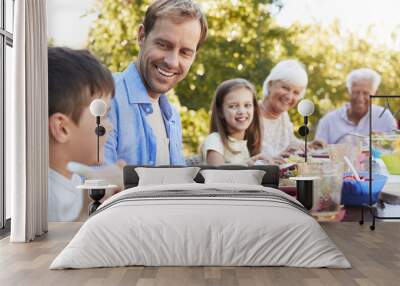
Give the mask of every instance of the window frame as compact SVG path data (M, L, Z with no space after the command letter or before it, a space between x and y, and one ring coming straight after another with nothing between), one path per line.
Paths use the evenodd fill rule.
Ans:
M6 0L0 0L0 11L1 15L0 28L0 64L1 62L0 71L0 140L0 237L9 232L10 228L10 219L6 219L6 199L5 176L5 134L6 122L5 114L6 92L6 61L7 57L6 53L7 47L13 48L13 34L6 30L6 21L8 16L13 18L14 14L15 0L11 0L12 6L12 15L6 15Z

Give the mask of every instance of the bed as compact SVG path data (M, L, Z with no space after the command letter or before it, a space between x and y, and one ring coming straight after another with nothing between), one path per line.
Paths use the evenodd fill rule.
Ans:
M231 183L204 183L201 174L197 175L194 183L153 185L149 186L138 186L137 166L127 166L124 171L124 178L126 190L106 200L86 222L72 240L50 265L50 269L112 267L136 265L153 266L276 266L350 268L350 263L303 206L292 197L276 189L279 181L279 170L272 166L257 166L253 168L267 171L262 179L262 185L255 185ZM225 166L218 169L249 169L241 166ZM202 169L213 169L203 165Z

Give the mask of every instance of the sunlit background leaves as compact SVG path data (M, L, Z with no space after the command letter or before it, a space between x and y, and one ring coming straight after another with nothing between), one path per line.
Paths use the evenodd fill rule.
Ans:
M312 126L315 127L320 117L328 111L340 106L347 100L345 85L346 76L353 68L368 67L373 68L382 75L383 81L379 91L383 94L393 94L400 92L400 52L376 45L354 34L341 32L336 22L327 29L316 24L310 25L295 24L286 29L278 25L270 14L279 10L282 1L242 0L199 0L207 17L209 25L209 36L207 41L201 48L187 78L179 84L170 96L181 114L186 155L197 153L200 145L208 132L209 108L214 91L220 82L229 78L240 77L248 79L256 85L260 99L262 83L272 67L282 59L295 58L304 63L309 76L309 83L306 96L316 103L316 112L311 119ZM87 47L93 52L114 72L121 72L136 58L138 51L136 34L138 25L141 23L149 0L101 0L96 8L98 15L90 31ZM290 113L295 126L299 126L302 120L294 109Z

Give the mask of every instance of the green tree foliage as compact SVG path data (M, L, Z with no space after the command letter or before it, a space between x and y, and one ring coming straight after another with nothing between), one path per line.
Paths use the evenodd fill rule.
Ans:
M137 37L138 25L142 22L149 0L99 0L94 8L98 14L98 18L94 21L89 33L88 48L93 52L114 72L119 72L124 70L130 63L136 59L139 49L137 43Z
M202 108L197 110L189 109L188 107L181 105L178 98L173 91L169 91L168 96L170 101L177 109L180 114L181 121L182 125L182 133L184 148L184 153L186 157L193 154L199 154L200 147L209 132L209 114L208 109Z
M397 67L400 59L400 52L392 50L382 45L376 45L372 42L377 37L370 32L366 38L360 38L353 34L341 31L339 24L336 22L326 29L318 25L312 25L300 27L295 25L290 29L296 29L300 32L294 34L294 41L298 47L297 51L293 56L305 64L309 78L309 84L307 90L306 97L310 98L316 105L316 113L311 117L311 121L315 127L319 119L328 112L343 105L349 99L346 87L346 79L348 74L354 69L365 67L371 68L377 71L382 77L382 82L378 91L381 94L400 94L400 71ZM291 110L291 116L297 126L300 124L301 120L296 110Z
M296 47L290 40L290 31L274 24L268 12L271 1L265 0L216 1L212 0L200 0L199 3L203 5L209 25L209 35L208 39L197 55L197 58L186 79L177 86L176 91L182 104L194 109L209 107L215 88L224 80L235 77L241 77L249 79L259 88L272 65L279 59L293 53ZM97 8L99 15L90 32L88 46L114 72L121 71L126 68L129 63L135 60L138 52L137 39L137 29L142 20L149 1L113 0L101 0Z
M186 79L175 88L176 97L172 95L181 114L186 154L197 152L199 146L208 132L209 108L213 94L219 83L229 78L240 77L248 79L255 84L261 96L261 85L272 67L281 60L295 57L305 64L309 77L309 83L306 96L316 103L316 113L310 118L313 128L321 116L334 108L338 107L348 100L345 84L347 74L355 68L368 67L375 69L382 75L382 84L379 93L391 94L400 93L400 70L396 68L400 60L400 53L381 46L373 44L374 35L370 34L371 42L351 34L343 33L337 23L328 28L323 28L318 25L310 25L306 26L294 25L289 28L278 27L268 11L273 1L251 0L197 0L202 4L209 23L209 37L198 53L195 61ZM88 47L114 72L123 71L138 55L137 29L142 20L149 1L145 0L100 0L97 6L98 17L90 32ZM289 112L296 127L300 125L302 120L294 108Z
M291 41L290 31L277 26L273 22L268 12L267 1L242 0L240 1L203 1L208 3L206 11L209 28L209 36L203 47L202 46L186 80L179 84L176 91L182 104L195 109L202 108L208 108L217 86L223 81L231 78L240 77L245 78L254 83L260 91L262 83L270 69L277 60L294 52L297 48Z

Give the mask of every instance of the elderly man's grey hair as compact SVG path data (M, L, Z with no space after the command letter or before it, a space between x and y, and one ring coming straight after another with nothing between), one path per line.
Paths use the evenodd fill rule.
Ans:
M303 64L296 60L290 59L292 60L284 60L275 65L268 76L265 80L263 86L263 92L264 96L268 96L269 92L268 88L269 86L269 82L274 81L280 80L298 86L303 87L304 89L301 94L301 97L304 97L305 92L308 82L308 77L305 69Z
M349 93L351 93L351 89L354 82L357 82L363 80L367 80L371 82L373 90L372 93L376 92L380 84L381 80L381 76L375 71L371 69L367 68L359 68L361 69L356 69L352 71L348 74L346 82L346 86L348 90Z

